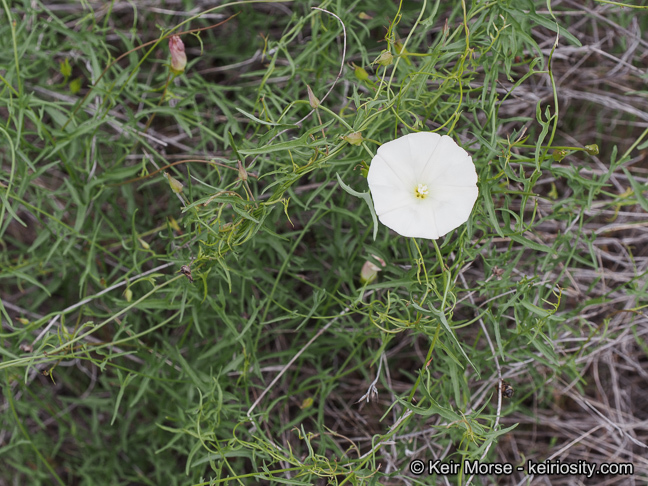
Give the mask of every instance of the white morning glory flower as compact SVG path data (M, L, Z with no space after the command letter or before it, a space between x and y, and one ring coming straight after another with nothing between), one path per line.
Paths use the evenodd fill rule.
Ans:
M478 195L477 174L471 156L449 137L429 132L418 132L409 134L384 144L378 150L370 165L367 179L377 215L382 223L403 236L433 239L437 239L467 221Z

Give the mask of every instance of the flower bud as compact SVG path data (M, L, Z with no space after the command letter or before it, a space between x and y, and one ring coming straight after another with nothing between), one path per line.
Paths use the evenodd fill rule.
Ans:
M72 69L67 58L65 58L65 60L59 62L60 66L60 72L66 79L70 77L72 73Z
M312 397L308 397L302 401L302 404L300 405L300 409L304 410L305 409L312 407L314 401Z
M169 224L174 231L181 233L181 230L176 220L172 217L170 217L169 220Z
M309 101L311 108L316 109L318 108L320 104L320 100L314 95L310 87L310 86L307 85L307 89Z
M369 75L367 71L363 68L359 66L354 65L354 73L357 79L361 81L366 81L369 79Z
M183 184L168 174L168 173L164 172L164 177L166 177L173 192L179 194L182 192L183 188Z
M187 62L187 57L186 57L184 44L179 36L171 36L169 39L169 47L171 54L171 70L173 74L178 75L184 72Z
M559 195L557 189L557 188L554 182L551 182L551 188L549 192L548 193L548 197L554 200L558 199Z
M361 272L360 279L361 283L365 284L369 284L376 280L378 273L383 269L370 261L366 261L363 266ZM372 255L384 268L387 264L380 258L375 255Z
M247 181L248 179L248 174L245 168L241 162L242 161L237 161L238 163L238 169L239 179L242 181Z
M361 132L355 132L348 135L341 137L350 144L355 146L359 146L363 141L364 140L361 134Z
M598 155L599 153L599 148L597 144L592 144L590 145L586 145L584 148L586 152L590 155Z
M138 240L143 249L148 250L150 249L150 245L144 240L143 239L138 237Z

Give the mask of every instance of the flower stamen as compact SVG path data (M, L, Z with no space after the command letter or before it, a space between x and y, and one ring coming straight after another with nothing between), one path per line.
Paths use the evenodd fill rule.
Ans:
M427 185L423 184L418 184L418 185L415 190L415 197L418 199L425 199L429 194L429 190Z

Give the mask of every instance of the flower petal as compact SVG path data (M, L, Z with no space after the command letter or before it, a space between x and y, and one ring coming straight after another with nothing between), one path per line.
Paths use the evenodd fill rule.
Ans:
M413 204L406 207L402 207L386 212L379 216L379 220L388 227L395 231L402 236L433 239L436 239L442 236L437 229L435 214L433 209L433 205L426 201L416 201L420 204Z
M431 153L423 170L420 174L420 177L431 182L437 178L454 165L468 158L472 164L470 157L467 152L460 147L449 137L445 135L442 136L433 153ZM473 169L474 172L474 164Z
M418 175L411 163L412 156L409 142L402 137L384 144L379 148L374 158L370 167L369 174L372 172L371 167L377 158L382 159L391 172L391 177L396 177L406 186L411 186L417 179Z
M419 132L410 134L399 139L396 141L405 140L409 143L411 156L410 163L419 182L426 169L426 167L430 165L430 161L437 149L439 142L443 139L440 135L430 132Z
M434 202L434 221L441 237L456 228L468 220L475 202L478 196L478 188L474 185L471 187L453 187L437 188L431 192L430 197Z
M473 187L476 185L478 178L472 159L468 155L461 158L454 159L448 163L433 177L426 174L422 179L426 180L431 191L436 188L455 187Z
M380 149L373 159L367 177L367 179L370 186L377 185L384 185L398 187L407 190L414 183L415 179L412 174L411 177L391 159L389 161L384 158L384 152L381 154Z
M389 211L390 211L404 207L410 207L414 202L415 198L413 194L388 185L372 185L372 194L374 201L374 207L378 216Z

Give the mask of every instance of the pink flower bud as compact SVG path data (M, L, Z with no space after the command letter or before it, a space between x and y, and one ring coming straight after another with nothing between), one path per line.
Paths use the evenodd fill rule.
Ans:
M171 54L171 70L174 74L178 75L184 72L187 61L184 44L179 36L171 36L169 39L169 47Z
M370 261L366 261L363 266L361 270L360 280L362 284L369 284L376 280L378 273L383 269ZM387 264L380 258L375 255L372 255L384 268Z

